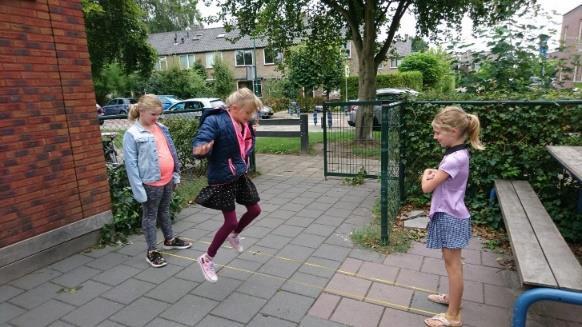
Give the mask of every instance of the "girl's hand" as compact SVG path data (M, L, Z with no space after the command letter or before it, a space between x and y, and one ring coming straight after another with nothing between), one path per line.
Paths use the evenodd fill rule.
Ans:
M435 169L426 169L423 174L423 180L433 180L436 175L437 170Z
M204 144L198 146L193 148L193 154L198 156L200 155L204 155L208 153L211 150L214 143L214 140L208 143Z

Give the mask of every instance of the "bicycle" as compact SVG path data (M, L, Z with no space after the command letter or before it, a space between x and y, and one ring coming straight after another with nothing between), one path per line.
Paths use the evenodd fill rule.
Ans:
M107 164L115 165L119 165L118 154L115 148L114 144L114 140L118 133L116 132L102 132L101 134L104 154L105 158Z

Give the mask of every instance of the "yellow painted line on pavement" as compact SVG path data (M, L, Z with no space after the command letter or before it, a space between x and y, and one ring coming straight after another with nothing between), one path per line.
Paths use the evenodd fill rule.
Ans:
M348 276L361 278L367 280L376 282L387 285L400 287L414 290L419 291L430 294L435 293L439 293L435 290L427 289L415 286L398 283L388 280L372 277L370 277L347 271L339 269L335 269L322 265L314 263L306 262L290 258L278 256L273 255L256 251L244 251L253 255L257 255L280 259L286 261L299 263L308 266L317 268L328 271L337 272ZM198 242L210 245L210 242L198 240L194 240L183 237L183 239L194 242ZM229 246L224 245L223 247L233 249Z
M257 275L289 282L311 288L320 290L324 292L346 297L356 300L378 304L402 311L413 312L429 316L436 315L437 313L409 306L405 306L398 304L370 297L361 296L357 294L346 292L302 282L271 275L242 268L225 265L215 264L216 266L237 271L245 272L250 274ZM169 252L161 251L163 255L171 256L191 261L197 262L196 258L174 254Z

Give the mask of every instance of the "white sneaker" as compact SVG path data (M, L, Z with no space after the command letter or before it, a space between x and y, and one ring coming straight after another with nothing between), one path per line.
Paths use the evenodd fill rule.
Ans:
M215 266L213 260L209 258L206 254L203 254L197 259L203 274L206 280L212 283L218 282L217 281L217 276L215 270Z
M244 251L243 246L242 246L240 241L241 241L240 237L238 235L234 236L233 234L229 234L226 239L228 239L227 240L231 246L233 248L240 253L241 253Z

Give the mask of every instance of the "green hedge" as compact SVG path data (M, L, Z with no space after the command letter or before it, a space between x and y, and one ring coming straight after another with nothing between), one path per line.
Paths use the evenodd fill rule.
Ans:
M384 88L410 88L416 90L422 90L423 86L422 72L412 71L410 72L397 72L386 74L377 74L377 89ZM358 84L359 86L358 76L353 76L348 78L347 82L348 92L348 99L352 100L358 98ZM341 91L341 99L345 99L345 83L340 87Z
M529 180L565 238L575 241L582 241L582 214L575 215L576 200L580 185L570 180L557 178L563 172L557 161L551 157L545 148L546 145L582 145L581 127L582 115L582 105L550 103L543 105L534 105L490 103L485 105L467 104L460 105L468 112L478 115L482 125L482 139L486 147L486 151L472 151L471 164L471 172L466 199L475 223L486 224L495 227L500 226L502 219L496 204L490 206L489 197L495 178ZM403 155L405 166L405 183L409 201L417 204L429 202L429 195L423 195L420 189L419 176L426 167L437 167L443 152L432 138L432 128L430 124L435 113L446 104L416 102L407 104L403 118Z

